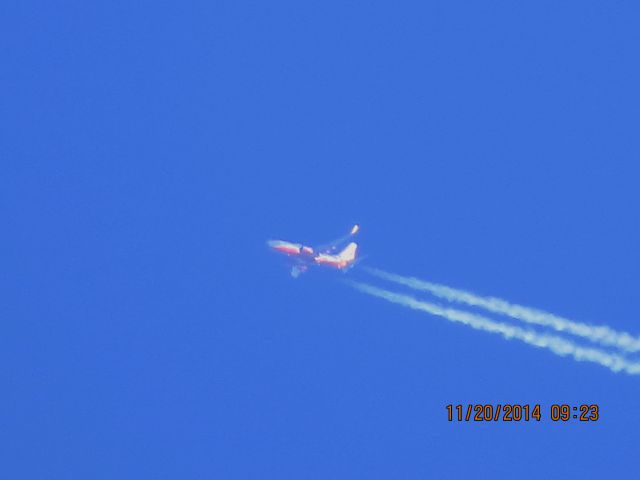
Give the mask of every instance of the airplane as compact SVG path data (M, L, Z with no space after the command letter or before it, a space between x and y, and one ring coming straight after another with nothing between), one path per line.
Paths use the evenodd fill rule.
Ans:
M358 244L352 241L341 251L336 253L339 246L359 232L359 225L355 224L351 229L349 233L343 237L332 242L328 245L313 248L299 243L295 243L279 240L271 240L267 241L267 245L274 251L287 255L293 260L294 264L291 270L291 276L296 278L301 274L307 271L310 266L317 265L330 267L345 272L354 266L358 252Z

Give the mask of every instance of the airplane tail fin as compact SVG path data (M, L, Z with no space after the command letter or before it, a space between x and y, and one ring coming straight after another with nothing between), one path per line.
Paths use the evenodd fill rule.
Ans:
M342 260L350 263L354 261L357 255L358 244L354 242L350 242L337 256Z
M291 269L290 273L293 278L298 278L301 274L306 272L307 268L306 266L302 265L294 265Z

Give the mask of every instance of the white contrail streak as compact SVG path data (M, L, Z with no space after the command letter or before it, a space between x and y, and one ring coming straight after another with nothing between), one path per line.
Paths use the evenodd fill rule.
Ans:
M464 324L475 329L502 335L506 339L517 339L535 347L545 348L560 356L570 356L579 361L587 361L597 363L615 372L623 371L629 374L640 374L640 362L633 362L619 355L594 348L580 346L569 340L556 336L543 334L506 323L498 322L479 315L454 309L445 308L435 304L418 300L411 296L397 293L372 286L368 284L354 281L344 281L349 285L360 291L406 307L442 317L450 321Z
M379 269L366 267L364 270L377 277L421 291L426 291L440 298L484 309L491 312L505 315L514 319L529 323L553 328L558 331L582 337L599 344L618 348L628 352L635 352L640 351L640 339L625 332L616 331L606 326L595 326L570 320L544 311L511 303L495 297L483 297L467 291L456 289L439 284L423 281L413 277L406 277L386 272Z

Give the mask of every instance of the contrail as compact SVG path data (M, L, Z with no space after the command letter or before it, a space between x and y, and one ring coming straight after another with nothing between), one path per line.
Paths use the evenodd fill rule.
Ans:
M505 323L493 321L489 318L455 309L445 308L435 304L418 300L411 296L393 292L360 282L345 280L348 285L360 291L412 309L423 311L433 315L439 316L453 322L458 322L476 329L502 335L506 339L517 339L536 347L545 348L560 356L571 356L577 361L587 361L597 363L615 372L623 371L629 374L640 374L640 362L633 362L619 355L594 348L580 346L571 341L557 336L547 335Z
M386 272L379 269L366 267L362 269L377 277L421 291L426 291L440 298L476 307L483 308L488 311L504 315L525 322L553 328L553 329L585 338L595 343L615 347L628 352L635 352L640 351L640 339L625 332L620 332L605 326L595 326L570 320L544 311L511 303L495 297L483 297L467 291L456 289L439 284L423 281L413 277L406 277Z

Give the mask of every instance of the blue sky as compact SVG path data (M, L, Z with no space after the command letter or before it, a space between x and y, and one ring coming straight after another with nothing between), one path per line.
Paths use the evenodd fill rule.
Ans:
M638 251L640 68L637 60L639 7L632 2L334 2L107 2L71 2L10 2L2 7L2 101L0 210L4 224L0 351L0 372L4 385L0 411L3 470L12 478L531 478L612 477L630 473L640 440L639 378L581 363L393 305L346 288L332 272L314 272L292 281L285 264L265 250L268 237L316 244L341 235L356 221L362 224L361 246L369 265L531 305L572 318L639 334ZM602 420L595 423L448 423L445 404L487 403L599 403ZM373 280L357 268L352 278Z

